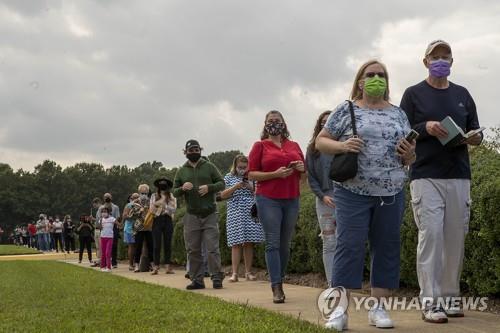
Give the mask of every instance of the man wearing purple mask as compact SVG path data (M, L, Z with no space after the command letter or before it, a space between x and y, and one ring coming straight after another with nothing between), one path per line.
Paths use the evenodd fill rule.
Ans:
M460 278L464 254L464 241L467 233L470 216L470 184L471 174L468 150L468 145L479 145L483 138L481 133L476 134L458 146L444 146L438 139L448 137L448 131L441 125L441 121L448 116L465 132L479 128L478 118L474 101L467 89L448 81L453 61L450 44L442 40L435 40L428 45L423 62L428 71L428 77L423 81L406 89L400 105L407 115L413 129L419 133L416 148L417 160L410 168L410 186L414 219L418 229L417 266L417 274L420 287L420 296L423 308L422 317L424 321L435 323L447 323L449 317L464 317L463 310L458 300L460 293Z

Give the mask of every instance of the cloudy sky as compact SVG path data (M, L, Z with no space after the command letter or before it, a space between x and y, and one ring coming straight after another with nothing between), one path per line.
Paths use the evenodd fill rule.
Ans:
M331 109L347 98L356 69L364 61L375 56L386 63L391 75L391 100L397 105L405 88L422 80L427 74L421 62L427 43L438 38L446 39L452 46L455 60L450 80L467 87L476 101L481 124L488 127L500 125L497 78L500 71L500 3L496 1L334 1L326 0L304 1L167 0L35 1L13 0L0 2L0 162L29 170L45 159L53 159L65 167L81 161L95 161L105 165L124 164L135 166L144 161L160 160L167 166L176 166L184 160L181 150L187 138L199 138L206 152L239 149L246 153L259 135L265 113L271 109L281 110L284 114L293 138L305 148L317 115L324 110Z

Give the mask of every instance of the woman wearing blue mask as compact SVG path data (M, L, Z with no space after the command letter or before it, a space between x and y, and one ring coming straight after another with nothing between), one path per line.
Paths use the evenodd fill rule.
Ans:
M377 60L371 60L361 66L355 78L351 94L352 101L341 103L330 116L317 138L316 147L320 152L331 155L350 152L358 154L358 172L353 178L334 183L334 195L336 207L337 243L333 264L332 286L358 290L362 287L366 240L369 241L371 260L370 275L371 293L378 301L369 312L368 318L370 324L380 328L389 328L394 326L380 299L391 296L391 289L399 288L400 255L400 227L403 218L404 204L404 186L407 176L405 167L414 161L415 141L409 142L404 138L410 131L410 126L406 115L402 109L389 103L389 86L388 73L385 66ZM347 310L339 305L330 316L326 326L340 330L347 328ZM357 136L355 136L350 113L354 113Z

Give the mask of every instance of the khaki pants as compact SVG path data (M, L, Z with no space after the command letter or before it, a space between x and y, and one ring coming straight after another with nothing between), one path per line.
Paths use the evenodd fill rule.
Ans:
M425 179L413 180L410 185L412 200L412 205L415 222L418 228L417 267L417 272L420 289L420 298L428 302L431 298L435 304L437 297L460 296L460 276L462 268L464 253L464 241L468 230L470 215L470 179Z
M205 244L209 271L213 279L223 279L219 246L219 238L218 213L213 213L204 218L192 214L186 213L183 219L184 227L184 237L186 249L188 256L189 270L189 274L192 280L202 283L205 271L202 254L202 242Z

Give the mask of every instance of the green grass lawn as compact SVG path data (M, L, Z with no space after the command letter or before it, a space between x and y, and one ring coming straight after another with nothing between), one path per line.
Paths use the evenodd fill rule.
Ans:
M37 249L27 248L23 246L9 245L0 245L0 256L5 255L15 255L32 254L36 254L40 253Z
M322 328L304 321L265 310L243 305L233 304L199 294L153 285L60 262L44 261L9 261L0 263L0 332L201 332L328 332Z

